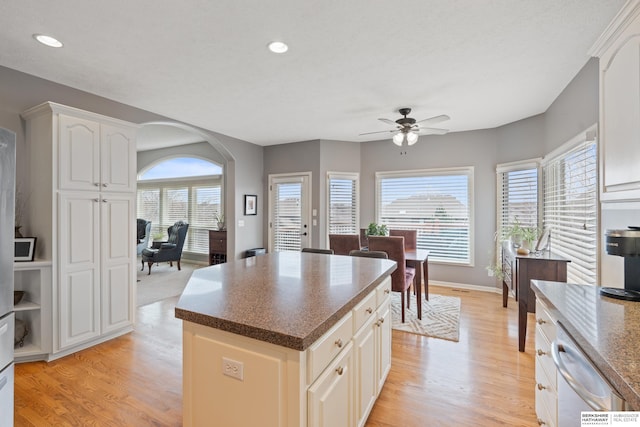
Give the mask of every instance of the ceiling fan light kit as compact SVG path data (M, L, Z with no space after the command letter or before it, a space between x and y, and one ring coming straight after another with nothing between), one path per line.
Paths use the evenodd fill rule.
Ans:
M379 121L395 126L396 130L363 133L359 135L365 135L378 133L395 132L392 138L393 143L398 146L402 146L405 140L409 146L413 145L418 141L419 133L428 134L433 134L442 135L448 133L447 129L425 127L421 127L420 124L427 126L445 121L451 118L446 115L442 115L436 116L419 121L417 121L413 118L407 116L411 113L411 108L401 108L397 111L404 116L394 121L380 117Z

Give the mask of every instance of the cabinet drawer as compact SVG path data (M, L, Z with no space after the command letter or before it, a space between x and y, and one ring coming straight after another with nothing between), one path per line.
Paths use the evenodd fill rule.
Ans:
M556 388L551 383L540 363L540 362L537 358L535 372L536 379L535 398L536 412L537 416L549 425L555 426L557 423L557 395Z
M14 360L14 337L15 323L14 314L11 313L0 319L0 369L1 369Z
M353 336L352 311L350 312L313 344L307 351L308 357L308 380L307 384L311 384L322 372L325 368L350 341Z
M375 315L376 307L376 293L377 292L373 291L359 303L354 307L353 312L353 329L354 333L358 331L362 325L364 325L367 320L371 318Z
M209 241L209 249L210 251L219 252L226 252L226 239L215 239Z
M539 327L536 327L535 347L537 361L544 370L553 387L557 389L557 370L551 354L551 347L550 343Z
M376 306L379 307L385 300L390 298L391 294L391 278L389 275L376 289Z
M546 306L538 299L536 301L536 310L535 314L536 320L536 327L540 329L547 339L549 343L553 342L556 337L556 327L555 322L551 316Z

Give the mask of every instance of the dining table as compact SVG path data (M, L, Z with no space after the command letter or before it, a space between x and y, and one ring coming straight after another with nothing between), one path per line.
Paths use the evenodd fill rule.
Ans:
M415 268L415 284L414 288L416 296L417 306L417 311L418 319L422 320L422 282L424 279L424 286L425 300L429 301L428 286L428 262L429 250L421 249L405 249L405 261L408 266Z

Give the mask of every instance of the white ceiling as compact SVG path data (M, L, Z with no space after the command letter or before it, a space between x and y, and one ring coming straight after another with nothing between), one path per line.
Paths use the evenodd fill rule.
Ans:
M389 129L378 118L398 119L397 108L412 107L417 120L445 113L453 119L438 126L460 131L495 127L543 112L589 59L587 52L625 0L183 0L111 0L102 2L81 0L24 0L0 2L0 65L17 70L257 144L266 145L315 139L361 141L385 138L379 134L361 138L360 133ZM47 48L33 41L33 33L48 33L66 44L62 49ZM265 46L274 39L288 42L290 50L281 56L270 53Z

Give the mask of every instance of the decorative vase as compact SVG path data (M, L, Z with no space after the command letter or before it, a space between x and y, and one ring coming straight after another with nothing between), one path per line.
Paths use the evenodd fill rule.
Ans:
M223 222L219 222L217 223L218 229L219 230L223 231L225 227L225 223Z
M15 226L14 229L14 237L17 238L22 238L23 236L20 231L21 227L22 226Z

